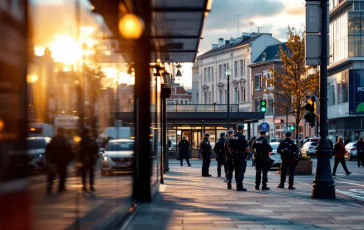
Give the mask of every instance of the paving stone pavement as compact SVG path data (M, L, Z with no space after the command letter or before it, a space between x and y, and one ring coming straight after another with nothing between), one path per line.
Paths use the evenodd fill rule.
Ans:
M245 192L239 192L235 190L228 190L222 178L216 178L216 162L212 161L210 172L213 176L209 178L201 177L201 161L192 161L192 167L182 167L171 161L170 170L165 177L165 184L161 185L160 192L152 203L141 203L130 222L130 223L122 229L133 230L166 229L170 230L191 229L291 229L364 229L364 204L340 195L334 200L320 200L310 198L312 188L301 180L307 181L307 177L296 176L295 191L276 188L280 176L275 172L269 172L268 176L269 180L268 185L271 189L270 191L255 191L255 171L253 167L249 166L245 175L244 186L249 190ZM235 183L232 188L235 189Z

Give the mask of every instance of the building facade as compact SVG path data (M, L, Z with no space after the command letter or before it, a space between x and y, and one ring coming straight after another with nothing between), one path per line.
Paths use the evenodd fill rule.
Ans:
M197 61L193 64L192 71L192 104L196 104L200 103L198 101L199 92L198 94L199 76L199 62Z
M363 123L364 109L364 43L364 33L363 29L364 15L364 1L338 0L330 0L330 60L328 70L328 114L329 136L334 139L338 136L348 137L353 141L364 135L363 131L364 127Z
M187 91L185 88L178 83L174 83L170 98L167 99L167 104L182 104L180 105L187 104L192 104L192 92Z
M227 104L227 99L228 91L230 92L230 104L239 104L239 111L251 111L252 100L251 97L251 76L249 66L262 52L267 46L279 43L277 39L273 38L272 34L252 33L253 34L243 33L241 37L229 40L225 40L219 37L218 44L212 44L212 49L198 57L199 66L198 95L198 104ZM229 79L230 86L228 90L228 79L225 73L228 68L231 72L230 81Z

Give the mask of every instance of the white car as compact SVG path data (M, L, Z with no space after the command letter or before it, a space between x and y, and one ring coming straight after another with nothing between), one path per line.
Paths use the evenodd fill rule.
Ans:
M273 150L269 155L270 159L273 160L272 165L270 169L273 170L280 169L281 162L281 158L280 154L277 153L277 149L280 143L281 142L271 142L270 144Z
M101 176L110 175L117 171L133 171L134 145L134 140L130 139L118 139L116 140L112 140L107 144L101 157L101 162L100 167L101 167Z
M44 166L45 154L46 148L48 144L51 140L51 138L45 137L28 137L27 140L27 149L28 165L28 169L32 171L42 171L42 170Z
M318 143L319 142L307 142L301 147L300 151L300 155L305 156L316 156L316 150Z
M350 161L357 158L357 154L356 143L358 142L352 142L348 143L345 147L346 151L345 158L349 160Z

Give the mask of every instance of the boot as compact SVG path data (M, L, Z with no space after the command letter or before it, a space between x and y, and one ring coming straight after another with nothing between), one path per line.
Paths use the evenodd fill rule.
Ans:
M293 190L297 189L294 187L292 186L294 185L289 185L288 189Z
M232 188L231 181L228 181L227 186L227 187L230 191Z
M284 184L281 183L276 187L279 188L283 189L284 188Z
M270 190L270 188L265 185L263 185L262 190Z
M218 173L218 177L221 177L221 173Z
M255 190L259 190L259 185L256 185L255 188Z
M237 184L237 191L247 191L247 190L245 187L244 189L242 184Z

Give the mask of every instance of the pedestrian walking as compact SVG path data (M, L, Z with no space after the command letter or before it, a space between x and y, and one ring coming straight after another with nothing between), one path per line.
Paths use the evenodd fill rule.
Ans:
M67 175L67 168L68 164L73 158L73 154L71 146L68 140L65 136L65 129L61 127L57 129L57 135L53 137L49 144L47 145L45 155L47 163L48 174L47 177L47 194L50 194L52 191L52 187L56 174L60 175L59 176L59 181L58 192L60 193L66 190L65 186Z
M346 150L343 141L343 137L340 136L338 139L337 143L335 144L334 149L335 161L332 175L335 176L336 176L336 172L338 164L341 163L347 176L351 174L347 168L345 158Z
M211 148L212 150L209 140L210 135L209 133L205 133L204 135L204 139L200 142L200 151L203 159L202 168L202 176L205 177L211 177L210 173L209 175L209 170L211 159Z
M180 160L180 165L183 166L183 158L185 158L189 168L191 165L189 161L189 153L190 145L188 141L186 136L183 136L181 141L179 142L178 146L180 154L179 156Z
M284 188L288 167L289 169L289 185L288 189L295 189L295 187L293 187L294 181L295 167L297 166L298 158L298 148L294 142L290 137L292 136L292 132L287 132L285 133L286 137L286 139L280 142L279 147L278 145L277 151L281 156L282 161L280 170L281 174L281 178L280 183L277 188Z
M232 154L229 152L228 147L228 142L230 138L233 134L233 130L227 130L228 136L225 141L224 148L226 157L226 161L224 167L225 165L226 176L224 182L228 182L228 174L229 168L232 171L234 171L234 167Z
M237 127L238 130L236 134L235 134L229 139L228 144L229 151L233 156L234 165L235 169L235 175L236 185L237 191L246 191L247 189L243 187L244 173L245 175L247 160L247 156L250 152L250 148L248 143L244 135L243 136L244 125L240 123ZM229 167L228 176L228 180L227 184L228 190L232 188L231 184L232 176L232 171Z
M272 148L270 144L268 143L266 135L266 131L261 130L263 131L260 131L260 137L255 140L252 145L252 148L254 153L253 157L256 164L256 178L255 185L256 183L255 189L259 191L260 184L262 178L262 190L268 190L271 188L267 187L268 177L268 175L267 177L269 166L269 152L272 152Z
M220 139L217 141L215 145L214 150L216 154L217 168L218 177L221 177L221 170L222 166L224 167L225 177L226 179L227 173L225 165L226 161L225 144L226 139L225 136L225 132L221 132L223 133L220 133Z
M364 144L363 137L360 137L359 140L356 145L357 153L358 157L357 159L358 163L358 167L362 166L363 168L364 166Z
M80 143L79 161L80 160L82 164L81 173L83 186L82 190L87 192L86 179L87 173L89 176L90 190L95 192L94 185L94 172L95 166L98 156L98 146L95 140L91 137L90 132L90 130L87 126L83 131L82 139Z

